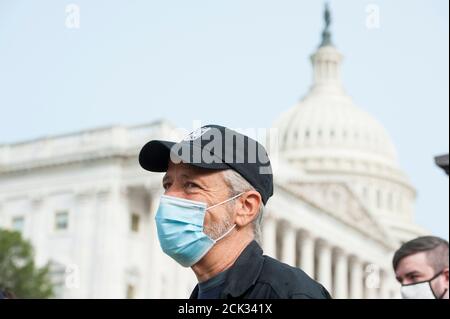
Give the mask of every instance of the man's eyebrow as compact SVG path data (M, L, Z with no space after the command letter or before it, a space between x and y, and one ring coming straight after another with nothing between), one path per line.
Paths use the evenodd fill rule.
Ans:
M415 270L410 272L409 272L404 275L404 277L407 277L418 274L419 276L421 273Z
M407 273L402 276L396 276L396 280L401 283L402 281L402 279L409 277L413 275L420 275L421 273L419 271L415 270L413 271L411 271Z
M194 178L196 178L196 182L200 185L206 186L206 184L202 176L195 174L196 173L191 174L187 173L184 173L180 175L181 178L185 180L191 180ZM167 173L163 176L162 181L163 184L172 178L168 175Z
M185 173L183 174L182 174L179 176L185 179L188 179L192 177L193 176L188 175L190 174ZM165 174L163 177L162 181L164 182L168 180L170 177L169 175Z

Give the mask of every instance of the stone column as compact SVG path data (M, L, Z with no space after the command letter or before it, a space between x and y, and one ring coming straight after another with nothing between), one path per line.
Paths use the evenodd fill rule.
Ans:
M363 273L362 264L360 260L356 257L352 257L350 265L350 298L353 299L362 299L363 297Z
M311 234L302 230L300 238L300 268L305 272L312 278L314 278L314 271L315 251L314 253L315 246L314 239Z
M125 265L126 249L129 220L125 205L125 195L119 185L114 184L104 189L100 189L97 194L96 220L95 259L97 261L95 265L95 275L92 282L94 293L94 298L124 298L126 294L125 277Z
M162 275L164 264L163 266L162 259L164 254L161 249L157 233L155 218L156 214L159 204L159 198L163 192L155 187L147 186L146 191L149 195L151 201L149 207L149 237L148 235L150 249L149 253L150 259L148 264L150 273L149 279L149 288L150 298L161 298L162 292Z
M43 194L39 194L41 195L34 196L31 200L32 213L30 214L31 220L30 238L33 244L35 251L35 261L38 266L42 266L48 262L48 249L46 244L47 236L49 230L53 231L53 227L52 212L48 211L46 198Z
M105 291L109 289L109 286L105 287L107 279L104 271L108 265L107 261L106 238L106 229L108 226L107 206L110 194L107 190L103 189L104 190L96 190L95 197L96 204L95 205L95 215L92 216L95 229L93 245L94 257L95 262L92 267L93 276L93 280L91 281L90 290L92 294L92 298L106 298Z
M96 255L92 251L91 247L94 240L95 226L93 217L95 216L95 194L94 189L79 190L75 195L75 207L71 213L75 215L71 219L74 223L74 241L73 264L70 268L71 272L70 277L67 281L70 296L74 298L93 298L93 293L92 288L90 284L93 279L93 272L96 259Z
M337 249L335 257L335 271L334 294L335 299L348 299L348 263L347 256L343 250Z
M271 216L267 216L264 221L263 226L263 241L264 253L274 258L276 258L276 220Z
M365 298L368 299L378 299L379 297L380 283L380 268L377 264L370 263L365 266L364 271L366 275L365 278L364 282L365 292Z
M382 299L390 299L390 285L389 276L387 272L388 271L382 270L380 272L380 296L378 296Z
M318 277L317 279L331 294L332 290L332 251L330 245L324 241L320 241L318 248Z
M296 230L288 225L285 225L285 227L283 227L283 232L282 237L283 235L282 244L282 261L287 264L294 267L296 266Z

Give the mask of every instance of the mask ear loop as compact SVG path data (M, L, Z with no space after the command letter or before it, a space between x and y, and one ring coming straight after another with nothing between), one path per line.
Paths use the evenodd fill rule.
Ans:
M245 193L243 192L240 193L226 200L214 205L207 208L206 210L208 210L215 207L225 203L234 199L237 198L243 194ZM235 223L231 228L218 238L214 240L213 239L214 243L216 243L228 235L237 225Z
M234 224L231 228L218 238L213 241L216 243L228 235L236 226L236 224Z
M208 210L220 205L232 200L242 195L243 194L245 193L243 192L240 193L228 199L216 204L211 206L205 209Z
M444 289L446 290L439 296L436 295L432 287L431 282L438 277L445 271L443 270L439 272L430 279L428 281L429 286L436 300L437 299L442 299L443 297L446 293L448 289Z
M436 299L443 299L444 295L447 293L448 289L446 288L439 298Z

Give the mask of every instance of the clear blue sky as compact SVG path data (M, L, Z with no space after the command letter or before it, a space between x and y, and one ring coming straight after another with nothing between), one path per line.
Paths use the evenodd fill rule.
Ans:
M165 1L131 0L114 1L84 0L65 1L55 0L0 0L0 144L112 124L140 124L164 117L180 127L190 128L193 120L219 123L233 127L269 127L277 116L297 102L309 87L311 76L309 57L318 44L322 25L323 1L276 0L171 0ZM433 156L449 151L449 2L445 0L331 0L333 20L332 29L334 42L344 55L343 78L347 90L357 103L384 124L397 146L401 165L410 177L418 192L416 220L435 234L449 238L449 182L447 176L433 164ZM80 29L66 29L66 6L69 2L80 6ZM380 29L366 28L366 6L369 2L378 5L380 12Z

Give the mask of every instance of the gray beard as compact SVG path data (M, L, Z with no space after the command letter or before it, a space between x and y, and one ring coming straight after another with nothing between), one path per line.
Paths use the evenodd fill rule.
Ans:
M232 214L228 214L225 220L219 223L214 224L204 228L204 233L207 235L212 239L215 240L227 232L234 225L232 221Z

